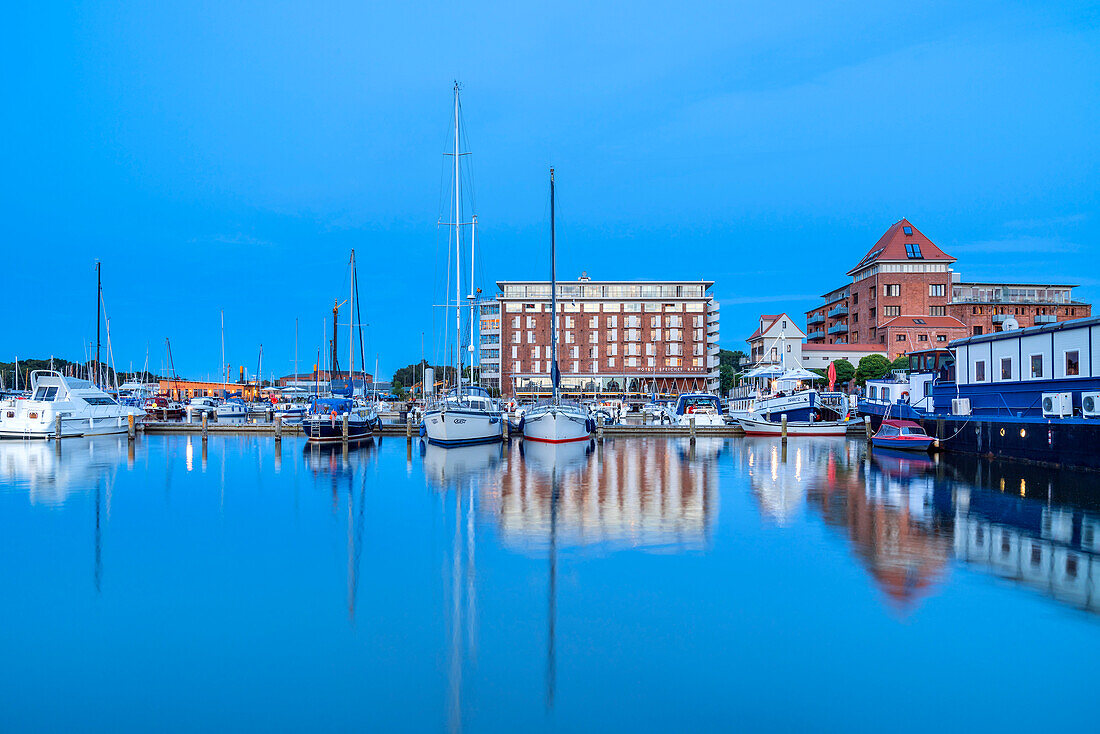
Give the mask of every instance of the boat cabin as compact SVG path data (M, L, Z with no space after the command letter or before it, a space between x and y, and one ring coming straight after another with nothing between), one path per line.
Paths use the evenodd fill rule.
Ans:
M720 414L722 413L721 405L718 397L712 394L702 393L686 393L679 396L675 409L675 414L678 416L710 412Z

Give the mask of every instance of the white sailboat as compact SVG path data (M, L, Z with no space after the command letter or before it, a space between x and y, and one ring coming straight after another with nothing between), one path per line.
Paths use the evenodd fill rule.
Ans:
M551 213L551 366L552 398L548 401L541 402L526 411L521 426L525 440L550 443L564 443L588 440L595 422L585 408L577 402L562 400L560 393L560 374L557 359L558 330L557 326L558 316L556 305L556 263L554 213L554 169L550 168Z
M445 446L463 445L502 440L502 411L497 401L483 388L473 384L473 371L476 357L474 343L476 329L476 292L474 284L474 231L476 216L467 223L462 222L460 160L460 108L459 85L454 85L453 219L449 226L453 227L455 263L454 303L455 317L455 387L440 399L428 405L424 415L424 434L430 443ZM469 342L466 350L469 356L470 384L463 385L462 327L461 264L464 225L470 227L470 271L468 300L469 304Z

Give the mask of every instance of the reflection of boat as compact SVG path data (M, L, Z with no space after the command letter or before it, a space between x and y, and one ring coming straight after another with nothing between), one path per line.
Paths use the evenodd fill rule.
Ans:
M486 443L452 447L442 447L425 442L422 446L425 476L440 489L446 488L455 483L479 476L486 475L489 470L498 466L502 458L503 444L499 443L486 444Z
M530 463L533 468L545 471L557 470L559 473L569 469L578 467L584 463L592 452L592 446L591 441L585 442L574 441L568 443L554 444L534 442L521 444L520 449L525 461Z
M787 436L842 436L846 435L850 422L846 421L823 421L819 422L787 421ZM782 432L782 423L761 419L755 416L737 418L746 434L752 436L780 436Z
M349 442L346 452L342 445L334 443L306 443L303 452L304 459L307 467L316 474L341 475L351 473L354 468L373 456L373 450L375 446L373 440Z
M933 470L936 464L929 455L907 451L890 449L876 449L872 452L871 457L874 465L883 472L890 475L907 477Z
M922 427L913 421L896 419L884 419L881 423L879 430L872 438L873 447L899 450L927 452L934 439L927 434Z
M145 414L140 408L120 405L107 393L87 380L64 376L55 370L32 371L31 380L31 397L24 399L9 399L0 406L0 437L15 438L52 438L57 434L59 418L61 438L126 433L130 416L141 417Z
M124 438L116 436L77 438L66 441L60 454L53 445L42 442L0 442L0 478L5 484L26 490L32 504L62 505L70 494L93 489L103 478L113 476L125 458L127 442Z

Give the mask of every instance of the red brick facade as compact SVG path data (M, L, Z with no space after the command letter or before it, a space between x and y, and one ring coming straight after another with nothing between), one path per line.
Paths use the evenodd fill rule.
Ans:
M1011 315L1022 327L1091 315L1091 305L1073 301L1068 285L976 284L958 282L952 267L956 260L936 246L905 218L891 226L858 264L847 273L853 281L824 295L825 303L807 312L807 342L817 344L865 342L883 344L892 358L916 349L945 345L953 339L995 331ZM923 318L924 324L914 324L912 318Z

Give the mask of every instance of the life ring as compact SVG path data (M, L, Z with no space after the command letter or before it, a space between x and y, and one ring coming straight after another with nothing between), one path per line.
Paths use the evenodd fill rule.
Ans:
M330 414L330 418L334 423L337 418L337 414L335 410L332 410Z
M909 403L909 391L903 391L900 396L899 401L903 403Z
M686 412L690 414L695 412L695 406L693 405L689 405L686 410Z

